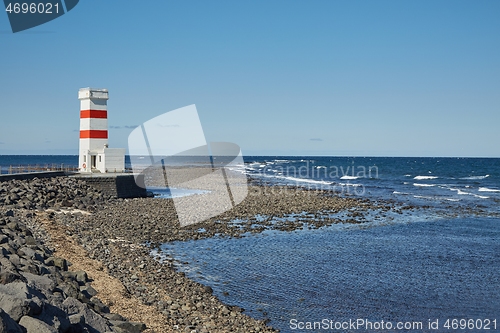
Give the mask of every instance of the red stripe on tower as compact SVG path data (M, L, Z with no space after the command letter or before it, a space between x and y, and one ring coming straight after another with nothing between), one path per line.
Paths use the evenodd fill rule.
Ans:
M90 118L103 119L107 119L107 111L105 110L81 110L80 113L80 118Z
M107 139L108 137L108 131L106 130L80 130L80 139Z

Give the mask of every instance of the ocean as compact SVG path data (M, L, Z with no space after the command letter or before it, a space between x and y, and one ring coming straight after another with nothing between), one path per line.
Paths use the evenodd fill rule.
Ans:
M411 158L361 157L259 157L257 158L246 158L246 171L249 176L257 178L270 184L289 184L314 189L327 189L336 191L340 194L364 197L374 200L385 199L421 205L453 209L458 207L475 209L479 208L494 214L500 212L500 159L496 158Z
M313 230L305 229L291 232L269 231L239 239L218 238L163 244L163 253L176 259L178 269L194 280L212 287L216 295L224 302L244 308L246 313L256 318L269 320L269 324L283 332L391 332L395 331L448 332L499 331L500 317L500 158L391 158L369 157L246 157L244 173L266 185L293 185L312 189L329 189L343 196L356 196L376 201L419 207L410 215L389 215L385 224L375 221L358 225L340 224Z
M246 313L256 318L269 320L269 324L285 332L403 331L442 332L500 331L500 158L490 158L291 157L262 157L245 157L245 168L236 171L245 173L255 181L268 185L293 185L312 189L329 189L343 196L356 196L376 201L419 207L410 215L392 214L390 223L339 224L312 230L307 229L290 232L267 231L237 239L215 238L164 244L162 248L164 254L175 258L177 268L196 281L212 287L216 296L226 303L244 308ZM77 156L0 156L2 171L10 164L77 164ZM159 194L166 194L160 190L151 189Z

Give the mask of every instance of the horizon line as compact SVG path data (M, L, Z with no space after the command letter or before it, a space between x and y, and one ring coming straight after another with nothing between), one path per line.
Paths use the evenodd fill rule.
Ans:
M328 155L323 154L319 155L304 154L292 155L268 154L248 154L243 156L242 154L243 158L248 157L352 157L375 158L490 158L495 159L500 158L500 156L466 156L452 155L448 156L438 155L372 155L355 155L349 154L345 155L337 154L339 155L334 154ZM45 153L37 154L4 154L0 153L0 156L73 156L78 157L78 154L49 154ZM192 155L177 155L180 157L192 157ZM127 154L124 156L130 157L131 155Z

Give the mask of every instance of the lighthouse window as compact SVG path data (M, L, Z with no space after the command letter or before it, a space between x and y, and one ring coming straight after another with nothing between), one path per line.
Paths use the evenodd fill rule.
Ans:
M99 155L99 162L101 162L101 155Z
M86 163L86 155L84 155L83 158L83 162Z

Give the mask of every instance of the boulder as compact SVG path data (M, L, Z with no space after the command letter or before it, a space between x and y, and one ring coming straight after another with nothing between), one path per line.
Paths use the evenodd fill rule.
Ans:
M43 292L49 292L51 293L55 288L56 284L54 280L46 276L36 275L31 273L25 272L21 272L22 276L27 280L28 285L32 287L42 291Z
M5 235L1 234L0 235L0 244L8 243L9 239L9 237Z
M58 333L58 330L50 326L44 322L35 318L25 316L20 319L19 324L21 326L25 328L26 329L26 333Z
M0 266L2 270L7 269L15 270L15 266L11 263L9 259L5 257L1 257L0 260ZM0 248L0 252L2 249L4 248Z
M36 315L40 313L43 305L42 299L46 297L36 289L21 281L16 281L5 285L0 285L0 307L10 315L14 320L18 321L23 315Z
M80 292L83 296L89 300L93 297L97 295L98 292L91 286L90 285L87 285L80 287Z
M101 314L107 313L111 312L110 311L109 307L104 304L100 299L96 297L92 297L90 300L90 303L95 311Z
M69 317L69 318L71 325L85 324L85 319L83 315L80 313L76 313L78 314L74 314L70 316Z
M23 333L23 331L19 325L4 311L0 308L0 333Z
M4 284L2 285L8 284L17 280L19 280L21 279L21 275L19 274L14 270L6 269L2 269L2 270L0 273L0 284Z
M4 247L0 247L0 256L3 257L7 257L10 253L11 255L11 252L5 248Z
M63 303L63 308L70 316L76 314L80 314L84 317L85 325L90 327L98 332L112 332L107 320L100 316L95 312L88 308L87 306L76 299L69 296Z
M79 294L78 288L73 285L72 283L68 282L64 282L60 284L59 284L55 291L59 290L69 297L77 298Z
M81 286L85 285L85 283L89 281L88 277L86 272L82 270L79 270L75 272L75 276L76 280L79 284Z
M119 332L136 333L140 333L146 329L146 325L143 323L138 322L120 321L111 321L112 326L113 324L113 329L114 329Z
M25 298L20 298L10 295L4 294L0 294L0 309L4 310L11 318L17 322L24 316L30 314L30 302Z
M54 266L64 271L67 271L68 269L68 265L66 260L62 258L56 257L50 257L46 259L44 263L48 266Z
M62 304L59 304L59 306L55 306L51 304L45 303L42 311L38 316L37 314L37 319L54 328L60 332L67 332L71 325L68 315L62 308Z

